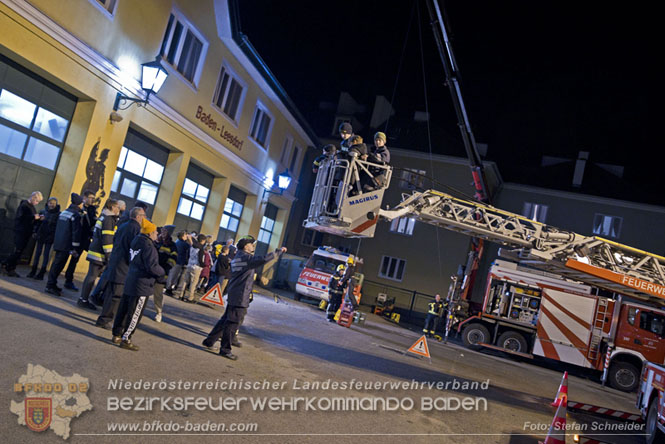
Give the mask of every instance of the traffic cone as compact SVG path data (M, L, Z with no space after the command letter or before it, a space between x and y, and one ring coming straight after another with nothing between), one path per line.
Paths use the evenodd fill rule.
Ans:
M539 441L539 444L566 444L565 432L566 426L567 404L564 402L560 402L558 406L554 417L546 438L545 441Z
M561 383L554 401L550 404L557 408L564 399L564 403L567 403L568 391L568 375L567 371L565 371Z

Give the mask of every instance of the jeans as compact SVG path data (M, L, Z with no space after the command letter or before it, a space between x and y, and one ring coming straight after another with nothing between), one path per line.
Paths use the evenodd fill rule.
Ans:
M40 272L45 274L47 267L50 253L52 245L52 243L44 243L38 241L36 245L36 249L34 255L33 263L32 268L33 273L36 273L39 266L40 258L42 256L42 264Z

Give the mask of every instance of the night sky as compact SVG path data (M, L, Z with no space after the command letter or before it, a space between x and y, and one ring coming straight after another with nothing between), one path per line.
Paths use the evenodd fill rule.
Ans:
M663 164L660 107L662 39L651 2L619 7L599 2L465 1L441 1L461 76L463 96L477 141L488 144L487 160L496 161L505 181L568 189L578 151L590 151L589 173L581 192L665 205L658 186ZM345 90L371 110L376 94L392 99L396 114L388 124L389 145L394 132L411 121L415 111L425 111L426 101L431 116L432 150L436 153L465 156L450 95L432 33L424 0L416 1L287 1L240 0L241 30L247 36L318 134L327 136L332 126L331 115L319 107L321 102L337 103L340 92ZM392 142L396 147L427 151L427 127L420 123ZM617 178L593 167L600 163L625 166L623 178ZM541 167L542 155L571 159L568 163L548 168Z

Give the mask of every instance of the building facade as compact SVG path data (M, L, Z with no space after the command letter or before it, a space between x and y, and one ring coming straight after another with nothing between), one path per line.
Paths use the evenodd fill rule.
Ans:
M67 207L70 193L92 190L101 205L108 196L127 201L128 209L138 200L148 203L148 216L158 225L175 224L178 229L192 230L223 239L250 234L259 239L259 251L274 248L282 243L305 150L317 144L316 137L244 35L240 33L234 9L240 6L233 0L166 1L88 0L0 0L0 155L0 221L4 239L11 239L14 212L19 202L35 190L57 198L63 207ZM145 95L140 86L141 65L157 59L169 74L158 94L150 96L146 107L120 102L121 108L112 116L117 93L141 100ZM287 171L294 180L283 194L265 192L274 189L278 174ZM4 255L12 243L2 242Z

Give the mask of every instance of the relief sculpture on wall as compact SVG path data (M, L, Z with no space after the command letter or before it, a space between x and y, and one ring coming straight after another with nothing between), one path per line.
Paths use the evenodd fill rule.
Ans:
M108 158L109 152L108 148L103 149L97 158L100 147L101 138L99 138L91 150L86 167L86 180L81 189L81 194L87 190L94 192L95 196L94 205L99 207L103 203L102 200L107 196L104 190L105 170L105 163Z

